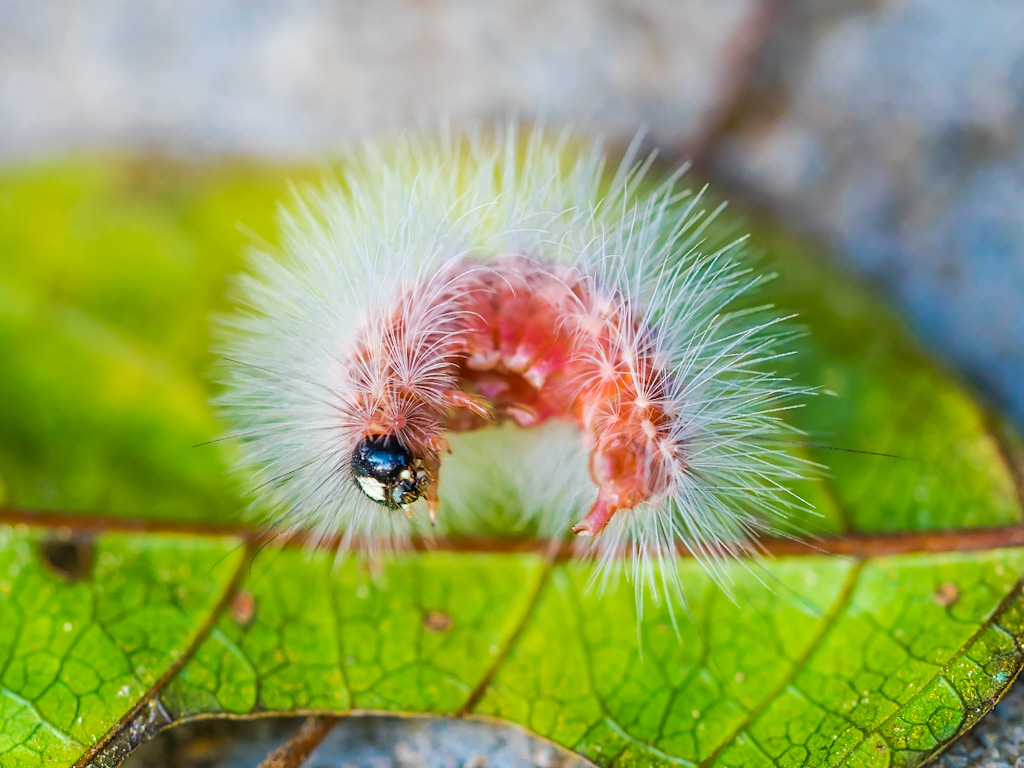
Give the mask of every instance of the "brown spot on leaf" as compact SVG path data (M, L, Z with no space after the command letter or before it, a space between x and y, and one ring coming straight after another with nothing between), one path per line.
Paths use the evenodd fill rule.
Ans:
M230 615L233 620L240 625L245 626L251 622L255 615L256 605L254 597L248 590L240 589L233 597L230 608Z
M935 602L941 606L948 607L957 601L959 597L959 591L956 585L950 582L946 582L939 585L934 595Z
M88 578L92 570L95 549L92 537L84 534L73 535L69 530L58 529L53 536L49 537L40 544L40 555L48 569L57 576L68 581L76 581Z
M438 633L447 631L452 625L452 619L449 615L439 611L431 610L424 613L423 624L424 628L429 632Z

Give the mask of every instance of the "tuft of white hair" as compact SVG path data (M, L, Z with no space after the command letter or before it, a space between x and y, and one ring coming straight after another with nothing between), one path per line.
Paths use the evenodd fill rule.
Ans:
M674 557L685 548L701 559L717 579L727 580L720 558L745 552L749 542L806 504L791 487L808 469L779 439L792 431L780 415L810 391L774 373L794 333L770 306L752 307L749 297L769 276L755 273L742 254L743 239L710 247L706 228L716 214L701 208L702 194L679 189L680 171L659 182L650 180L653 157L637 162L637 141L611 171L601 141L575 141L569 134L509 127L488 132L401 139L385 147L367 144L346 154L337 179L299 193L281 216L282 241L278 251L255 251L235 287L239 310L222 322L219 351L225 374L220 406L241 446L240 467L259 513L284 530L342 537L342 546L392 547L414 531L427 536L421 513L412 519L368 501L357 489L348 466L359 428L339 415L352 400L345 362L359 334L409 290L439 291L435 277L454 263L518 252L545 263L572 265L642 316L643 339L621 337L619 347L651 343L672 384L661 405L672 418L672 436L683 448L684 460L665 497L616 514L604 532L578 549L599 559L601 581L625 574L637 584L639 602L646 588L657 594L678 590ZM577 429L568 423L522 430L510 425L450 436L454 453L441 461L441 531L466 534L521 530L540 537L561 539L597 495ZM410 381L438 375L438 360L420 350L413 356L384 337L372 340ZM413 324L429 326L438 308L428 298L410 303Z

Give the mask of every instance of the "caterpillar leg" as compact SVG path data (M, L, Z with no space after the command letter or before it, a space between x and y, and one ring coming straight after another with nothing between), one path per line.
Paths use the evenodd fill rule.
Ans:
M582 537L593 537L600 533L618 510L604 494L600 493L593 504L584 519L577 523L571 528L571 532Z
M536 425L544 421L536 409L524 404L510 404L503 409L503 414L514 421L519 427L527 427Z
M495 420L496 416L494 407L490 401L481 396L470 394L458 389L451 389L442 394L443 404L453 408L464 408L479 418L491 421Z
M659 436L645 434L649 421L645 420L637 424L630 422L620 423L618 430L599 439L590 457L590 474L598 489L598 496L585 517L571 529L578 536L596 536L604 529L617 511L630 509L660 497L666 492L670 475L674 465L672 456L655 449Z
M426 502L429 520L432 526L437 524L437 514L440 502L438 490L440 479L440 455L453 453L447 437L441 434L435 434L426 439L426 446L435 458L426 461L429 480L421 489L422 496Z
M440 501L438 493L439 479L435 473L434 481L426 487L424 495L426 502L429 520L432 526L436 525L437 521L437 513Z

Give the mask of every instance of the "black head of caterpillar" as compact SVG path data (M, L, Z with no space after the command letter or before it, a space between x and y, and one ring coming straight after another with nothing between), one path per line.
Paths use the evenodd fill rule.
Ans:
M354 449L351 458L351 468L356 484L367 497L391 509L406 508L420 498L430 481L430 475L424 465L398 438L392 435L373 435L362 438Z

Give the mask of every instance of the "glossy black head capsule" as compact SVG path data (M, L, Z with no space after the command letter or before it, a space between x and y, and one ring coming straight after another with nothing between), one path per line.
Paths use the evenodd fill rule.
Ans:
M404 508L418 499L429 482L429 476L421 461L393 435L375 435L365 437L356 445L351 458L351 469L357 485L368 498L392 509Z

